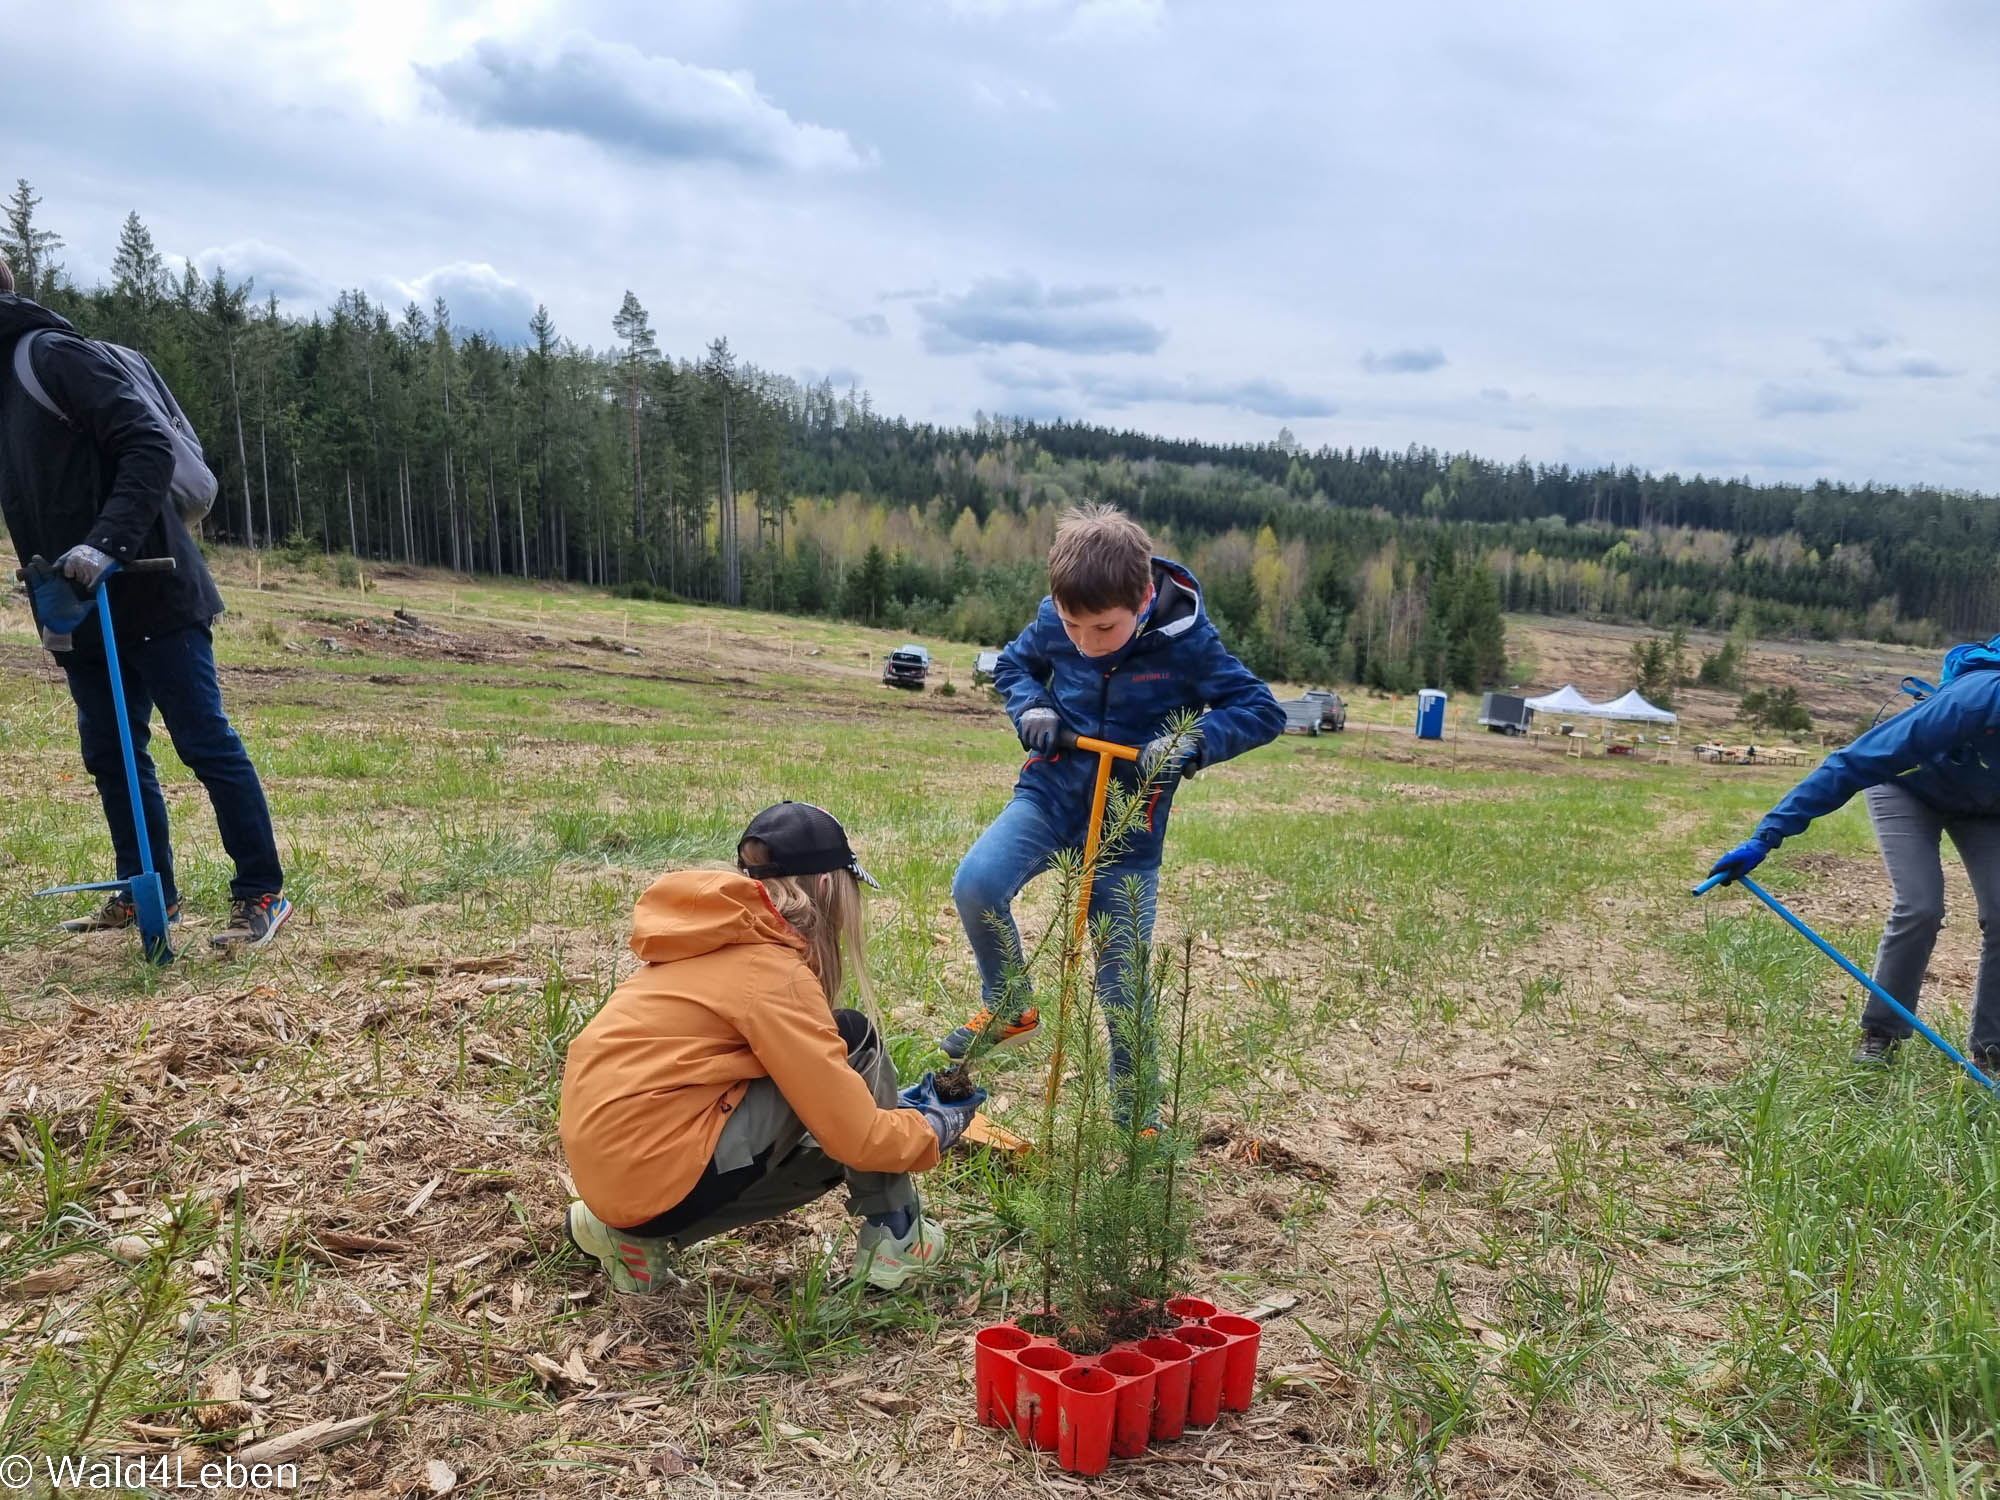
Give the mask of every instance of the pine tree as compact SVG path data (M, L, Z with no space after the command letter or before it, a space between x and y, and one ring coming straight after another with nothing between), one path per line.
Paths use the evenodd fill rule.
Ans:
M646 538L640 411L641 376L646 367L659 357L656 338L651 329L648 315L632 291L627 288L618 312L612 322L614 333L627 345L621 362L626 381L630 457L633 499L633 538L645 559L650 582L656 580Z
M34 194L26 178L17 178L17 186L6 206L6 231L0 238L0 256L4 256L13 271L17 293L28 298L43 297L60 283L62 268L52 256L65 243L56 232L36 227L33 214L42 200Z
M159 298L164 289L166 277L162 258L157 250L152 235L134 210L128 214L121 230L111 269L114 280L114 291L136 299L148 307Z

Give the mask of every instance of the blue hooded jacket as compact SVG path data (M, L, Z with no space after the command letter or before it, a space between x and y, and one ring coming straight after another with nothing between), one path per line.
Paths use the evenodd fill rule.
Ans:
M1196 578L1180 564L1155 556L1152 567L1155 599L1134 639L1117 653L1088 658L1069 641L1051 599L1045 597L1034 621L1002 651L993 679L1016 726L1030 708L1053 708L1076 734L1141 747L1164 731L1171 716L1186 709L1202 710L1197 766L1214 765L1279 737L1286 717L1268 688L1227 650L1205 612ZM1088 752L1058 752L1030 757L1016 781L1015 795L1031 799L1080 845L1087 835L1098 758ZM1156 790L1146 824L1116 857L1120 867L1142 869L1158 865L1176 779ZM1121 761L1117 770L1126 785L1136 784L1136 769Z
M1969 660L1956 672L1949 670L1944 685L1914 706L1879 724L1831 755L1779 802L1757 827L1756 836L1773 846L1804 829L1810 822L1842 806L1857 792L1874 785L1894 783L1946 818L2000 817L2000 670L1982 669L1987 663Z

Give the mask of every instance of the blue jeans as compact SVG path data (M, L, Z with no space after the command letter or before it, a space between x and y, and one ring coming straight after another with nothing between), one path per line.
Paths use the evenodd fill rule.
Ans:
M207 789L225 849L236 865L231 898L249 900L282 890L283 877L268 806L257 772L223 709L209 626L197 624L147 639L119 639L120 667L153 863L169 906L178 900L166 809L149 749L151 715L156 704L177 754ZM84 766L95 780L111 835L118 879L141 872L140 852L128 792L107 660L100 645L54 654L64 669L75 705Z
M1047 869L1057 851L1075 846L1034 801L1017 795L968 851L954 877L952 895L979 969L983 1005L997 1012L1017 1013L1033 1001L1021 968L1021 945L1010 902L1030 880ZM1130 866L1106 862L1095 873L1089 909L1094 926L1100 916L1111 918L1113 935L1100 956L1096 978L1096 994L1110 1033L1110 1074L1114 1091L1130 1085L1134 1064L1119 1020L1145 992L1145 975L1138 970L1151 939L1156 911L1158 865ZM1126 918L1128 877L1138 880L1137 932ZM1009 968L1013 969L1014 989L1009 991ZM1154 1073L1148 1058L1147 1075Z

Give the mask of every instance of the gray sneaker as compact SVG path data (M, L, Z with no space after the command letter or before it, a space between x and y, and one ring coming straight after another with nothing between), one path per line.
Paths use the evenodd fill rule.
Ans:
M230 922L226 928L212 937L210 942L217 948L258 949L268 944L294 912L293 904L281 895L269 893L252 900L232 900Z
M570 1243L582 1253L598 1262L615 1291L645 1295L656 1294L682 1284L683 1279L670 1265L676 1251L670 1239L638 1236L606 1225L582 1201L573 1201L568 1207L565 1227Z
M1900 1039L1875 1030L1864 1029L1852 1059L1855 1065L1867 1067L1885 1066L1893 1061L1895 1052L1900 1045Z
M74 933L121 930L135 925L137 919L134 903L127 895L113 893L98 910L84 917L63 921L60 925L60 930ZM169 925L181 921L181 904L177 901L166 907Z

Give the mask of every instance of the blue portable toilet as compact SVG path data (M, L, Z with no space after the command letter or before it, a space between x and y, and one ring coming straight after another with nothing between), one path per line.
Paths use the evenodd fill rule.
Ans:
M1443 735L1446 700L1447 696L1442 690L1426 689L1419 692L1418 697L1416 735L1419 739L1441 740Z

